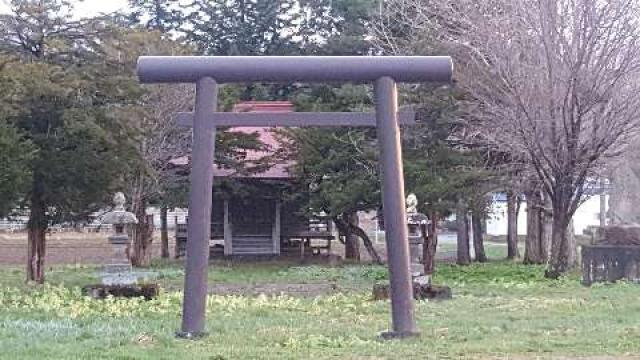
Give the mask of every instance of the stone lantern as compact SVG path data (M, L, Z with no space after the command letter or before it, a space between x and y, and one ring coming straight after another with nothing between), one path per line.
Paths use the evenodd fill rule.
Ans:
M86 295L98 299L103 299L111 296L116 297L142 297L148 300L156 297L159 293L159 287L157 283L148 283L155 274L150 272L133 271L127 255L127 248L130 242L129 235L130 227L139 221L133 213L126 211L125 206L126 200L123 193L117 192L113 199L115 206L113 210L105 214L101 220L101 224L111 224L115 232L107 238L113 249L111 261L104 266L100 275L102 284L84 286L82 290Z
M426 236L427 226L429 220L427 215L417 212L418 200L415 194L409 194L406 200L407 207L406 211L410 257L410 267L412 278L412 285L413 297L416 299L450 299L452 295L450 287L445 286L432 285L431 274L425 274L423 259L423 248ZM378 300L389 299L390 295L390 284L382 282L374 285L373 290L373 299Z
M406 200L407 208L406 212L407 216L408 236L410 251L411 271L414 278L423 274L423 253L422 248L424 241L424 236L423 232L428 221L428 217L424 214L417 212L418 200L415 194L409 194Z
M114 196L113 201L115 206L113 210L104 215L101 222L105 224L113 225L114 233L107 238L112 247L112 257L110 263L104 267L102 278L103 284L107 285L136 283L136 277L132 272L131 266L127 254L127 248L130 242L129 235L130 226L137 224L138 220L133 213L126 211L125 207L126 199L122 192L117 192Z

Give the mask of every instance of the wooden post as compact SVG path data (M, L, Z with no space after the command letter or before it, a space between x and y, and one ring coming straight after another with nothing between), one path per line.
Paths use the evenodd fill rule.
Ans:
M160 209L161 236L161 258L170 258L169 250L168 229L168 208L166 205L162 205Z
M215 80L209 77L204 77L197 82L196 91L195 118L193 136L193 147L190 179L188 237L187 243L182 326L178 336L186 338L200 337L204 335L206 307L208 284L207 280L208 274L209 244L211 229L211 208L214 162L215 138L215 124L205 121L209 114L215 111L217 102L218 86Z
M174 246L174 256L176 259L180 257L180 243L178 240L178 217L176 214L174 217L174 241L175 239Z
M606 225L606 215L607 203L605 187L605 182L604 178L600 178L599 181L599 188L600 192L599 199L599 226L601 227L605 227Z
M224 256L228 256L233 254L233 245L232 227L230 214L229 207L229 202L226 198L224 201L223 230L224 244Z
M281 202L276 200L275 207L274 223L273 226L272 231L273 251L275 255L279 255L280 253L281 226Z

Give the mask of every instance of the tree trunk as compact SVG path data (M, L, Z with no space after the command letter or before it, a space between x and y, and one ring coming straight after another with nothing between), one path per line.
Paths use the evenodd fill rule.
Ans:
M471 263L470 249L469 244L469 222L466 205L465 207L460 201L456 211L457 233L457 264L462 265L467 265Z
M541 242L541 257L546 265L550 260L551 249L552 239L552 233L553 223L551 207L552 208L549 198L547 194L543 193L542 202L543 207L540 214L541 216L541 236L540 234Z
M518 208L518 198L512 191L508 191L507 194L507 259L513 259L519 256L518 251L518 237L517 230Z
M48 221L46 217L46 205L43 203L39 192L34 190L31 197L30 210L30 214L28 222L28 244L27 267L27 281L33 281L40 284L44 283L45 278L44 271L46 237L46 233L48 226Z
M359 221L358 216L356 212L348 213L343 215L344 221L348 224L346 229L345 238L345 258L357 261L360 261L360 257L359 240L358 236L353 232L353 227L357 227L359 225Z
M550 261L551 253L552 236L553 228L553 224L552 217L547 215L543 215L541 219L542 224L541 225L541 257L543 260L542 264L546 264Z
M567 260L569 269L573 268L576 264L577 260L577 246L575 234L574 225L573 219L571 219L567 228L567 246L568 244L567 253Z
M482 211L474 209L472 215L471 223L472 223L473 240L473 244L475 255L475 260L478 262L486 262L487 260L484 247L483 230L483 221L484 217Z
M544 277L556 279L569 270L571 266L571 260L569 238L567 234L570 219L568 214L564 211L554 208L553 213L552 238L551 253L551 259L547 270Z
M527 192L526 196L527 206L527 231L525 243L524 264L542 264L546 262L542 255L543 237L541 201L540 192L536 190Z
M423 244L423 253L424 273L426 276L430 276L434 273L435 269L435 255L436 255L438 239L437 234L437 228L438 216L435 212L430 215L431 222L428 231L426 225L421 225L424 243Z
M130 252L130 260L132 265L138 267L146 267L150 265L151 261L151 246L153 238L153 215L146 216L146 201L139 199L134 205L134 212L139 222L135 226L135 230L133 236L133 246Z
M363 229L358 226L352 227L352 232L354 233L362 239L363 243L369 254L372 259L378 264L384 264L381 258L375 249L375 248L369 237Z
M169 250L168 223L168 208L166 205L162 205L160 209L161 234L161 257L167 259L170 257Z
M382 264L383 262L370 239L364 230L358 226L354 226L349 222L345 220L349 216L345 215L333 217L333 221L337 228L340 235L340 237L344 237L345 250L346 252L347 242L348 234L355 237L356 243L358 237L362 239L364 245L372 259L378 264ZM358 261L359 259L359 251L358 253Z

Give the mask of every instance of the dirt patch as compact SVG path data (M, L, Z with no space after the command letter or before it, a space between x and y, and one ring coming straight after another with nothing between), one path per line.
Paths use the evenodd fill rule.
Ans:
M306 298L337 293L341 291L336 283L300 283L296 284L286 283L273 283L251 284L246 285L242 284L221 284L210 286L208 293L218 295L231 295L252 296L265 295L269 296L284 295L295 297L302 297Z

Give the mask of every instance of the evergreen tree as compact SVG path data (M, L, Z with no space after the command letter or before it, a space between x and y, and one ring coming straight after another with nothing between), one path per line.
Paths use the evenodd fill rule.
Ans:
M27 64L15 63L0 74L2 80L13 84L10 91L3 93L0 99L0 106L9 108L13 107L14 112L3 120L20 131L38 149L31 163L31 186L24 196L25 203L31 212L28 224L29 237L28 280L44 282L45 233L50 225L83 217L98 209L110 199L126 165L127 151L131 149L123 134L128 131L111 116L105 93L101 93L97 74L91 75L85 67L82 72L75 69L41 63Z
M43 1L39 0L11 0L9 13L0 15L0 53L19 57L26 61L30 61L63 64L75 63L99 57L99 35L106 31L103 19L87 19L75 20L72 16L73 7L70 1L64 0Z
M301 40L301 46L306 54L331 55L367 55L373 52L367 37L372 17L377 6L377 1L371 0L301 0L300 5L302 10L301 23L298 36Z
M273 55L296 54L298 47L294 40L297 24L300 18L297 1L293 0L241 0L219 1L195 0L190 7L192 11L188 16L185 28L187 39L196 45L202 53L209 55Z
M45 239L46 231L52 224L81 218L98 209L110 199L132 152L127 138L128 130L120 120L112 116L114 110L125 102L123 95L130 96L131 83L113 73L113 69L103 62L93 62L102 53L99 47L101 22L72 20L70 3L66 1L13 0L11 14L0 16L0 49L4 55L15 58L0 70L0 82L5 90L0 96L0 107L3 111L3 122L14 128L37 150L30 164L30 184L28 190L20 196L29 211L28 236L27 280L44 282Z
M26 140L16 128L4 123L5 113L0 116L0 164L2 164L2 171L0 175L0 218L8 216L17 205L28 188L31 173L30 163L35 155L33 146L30 141Z
M407 191L415 193L420 201L419 209L427 215L432 223L430 234L434 247L437 243L437 224L439 220L455 212L458 222L458 263L465 264L470 262L469 227L468 213L471 209L475 215L474 220L477 229L477 219L484 210L482 206L484 196L490 189L489 172L486 168L484 159L478 151L468 144L464 123L459 119L458 104L462 95L449 87L437 87L424 85L405 93L405 101L416 104L417 116L417 124L403 131L403 152L406 187ZM484 261L481 237L474 232L474 245L476 245L476 260Z
M381 198L377 159L377 149L375 139L375 129L350 128L346 127L335 129L289 129L285 131L288 140L284 142L296 162L295 170L300 182L294 192L305 198L309 212L313 214L324 213L332 219L337 226L346 249L346 258L359 259L358 243L361 238L373 260L381 261L365 231L359 227L357 220L357 212L380 209ZM295 98L298 111L360 111L371 107L371 94L366 86L345 85L338 88L330 86L316 86L299 92Z
M294 140L289 144L294 144L293 154L297 163L297 173L303 186L296 191L306 195L310 212L323 212L332 218L339 231L341 240L345 242L345 257L352 259L360 259L359 240L360 238L374 260L381 261L367 234L358 224L358 211L378 210L381 204L375 136L375 129L351 128L333 129L296 129L288 131ZM318 55L361 55L369 52L370 44L365 40L372 2L367 0L310 0L300 2L300 24L297 35L300 53ZM343 85L338 87L324 84L298 86L292 94L299 111L363 111L372 107L371 89L366 86Z
M156 30L163 34L173 31L179 30L185 20L185 16L181 9L181 5L179 0L129 0L129 5L132 11L128 17L130 22L136 24L140 24L145 28L149 30Z

